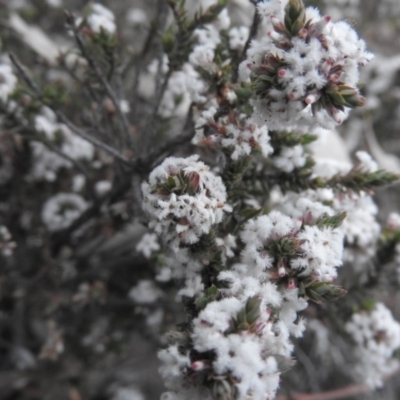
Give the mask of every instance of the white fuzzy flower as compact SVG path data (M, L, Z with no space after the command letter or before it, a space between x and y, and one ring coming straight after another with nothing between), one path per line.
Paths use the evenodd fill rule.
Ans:
M46 201L42 209L42 219L49 231L55 231L67 228L87 209L88 205L86 201L79 195L71 193L58 193Z
M351 320L346 324L345 329L349 333L356 344L354 351L358 363L353 372L356 378L364 382L373 389L382 386L384 377L394 372L398 367L399 363L393 356L394 352L400 348L400 324L393 317L390 311L381 303L377 303L371 311L363 311L353 314Z
M360 162L357 168L363 172L368 173L372 173L376 172L379 168L378 165L372 158L369 154L363 151L357 151L356 156Z
M35 117L35 130L45 135L46 140L59 149L62 153L75 160L85 160L89 161L93 159L95 150L92 144L72 133L66 125L58 123L55 115L49 108L43 107L40 114ZM72 168L72 162L46 147L43 143L37 142L30 142L33 158L33 163L29 178L35 180L42 180L53 181L56 179L57 173L61 168Z
M140 280L137 285L132 288L129 292L128 297L136 303L139 304L151 304L157 301L161 296L162 298L162 293L160 289L155 285L153 281L149 280Z
M242 116L236 117L232 115L222 118L215 122L214 117L217 111L214 106L210 106L208 109L204 110L195 122L197 127L195 137L192 139L194 144L206 146L220 146L229 150L231 158L234 160L250 155L254 151L260 151L264 157L268 157L274 151L270 143L270 138L266 125L258 125L253 122L252 118L247 118Z
M17 78L16 77L13 73L11 66L7 64L0 64L0 99L2 102L6 102L10 94L15 90L17 82Z
M281 151L279 155L273 158L273 162L276 167L282 170L287 173L291 173L294 169L303 167L306 162L306 157L304 153L304 149L302 145L298 145L293 147L284 147Z
M260 119L268 124L269 129L277 130L288 129L304 132L317 127L331 128L343 122L350 108L360 106L364 103L364 99L360 96L357 87L359 76L358 69L373 57L366 51L364 41L360 40L354 30L344 22L331 22L329 17L321 17L315 8L305 8L299 3L289 4L290 9L300 7L293 13L298 15L297 25L290 29L284 25L289 22L281 16L271 15L270 20L273 28L266 37L253 41L247 54L248 58L243 62L242 73L245 72L245 65L250 69L256 98L252 103ZM259 8L267 8L280 3L274 0L259 3ZM242 78L247 80L246 73Z
M149 259L153 253L159 250L160 250L160 246L158 242L158 238L156 234L152 233L147 233L146 232L136 246L136 251L142 254L145 258Z
M115 17L111 10L107 8L99 3L92 3L91 6L91 13L87 19L89 27L96 33L104 32L110 35L114 34L116 32L116 28Z
M248 39L249 35L249 28L244 26L239 26L241 27L235 27L229 30L229 45L232 50L237 50L239 51L243 49Z
M95 191L98 196L103 196L110 191L112 187L112 183L111 182L106 180L104 180L96 182L95 187Z
M209 171L209 167L198 160L198 156L192 156L186 159L172 157L168 158L150 174L149 183L143 183L142 188L144 199L144 208L153 219L150 225L159 233L164 233L172 237L177 236L182 243L192 244L197 242L201 236L210 232L212 226L222 221L225 212L230 211L230 207L226 205L226 191L222 180Z

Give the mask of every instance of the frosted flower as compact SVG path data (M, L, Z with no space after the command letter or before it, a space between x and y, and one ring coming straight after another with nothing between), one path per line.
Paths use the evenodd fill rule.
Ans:
M400 324L393 317L390 311L381 303L377 303L373 309L369 311L363 311L353 314L352 318L345 326L346 331L350 334L356 345L354 352L357 359L357 365L354 371L354 376L372 388L374 388L382 386L384 377L394 372L398 367L399 363L394 357L394 352L400 348Z
M165 256L164 263L155 279L163 283L171 280L171 279L192 281L199 276L203 268L203 264L186 248L182 248L178 246L171 246L170 251Z
M16 77L13 73L11 66L6 64L0 64L0 99L2 102L6 102L10 94L15 90L17 82L17 78Z
M285 147L281 150L280 155L273 158L273 164L278 168L282 170L287 173L291 173L294 169L303 167L306 162L306 157L304 153L304 149L302 145L298 145L293 147Z
M195 380L185 379L185 375L189 377L200 379L208 382L212 393L217 393L222 390L226 393L231 393L232 398L243 400L251 396L255 399L273 398L279 385L279 370L277 361L270 353L274 353L275 349L272 345L281 339L267 327L268 315L257 298L250 298L243 301L233 298L227 298L209 303L193 322L193 331L190 336L194 351L190 356L180 353L176 354L177 346L173 345L159 354L162 363L161 372L169 388L181 391L188 387ZM237 325L240 312L246 312L248 324L244 326ZM210 353L214 355L210 360Z
M194 48L193 52L189 55L189 62L195 67L200 67L211 72L215 71L215 67L213 62L215 54L213 48L209 46L205 45L199 45Z
M357 169L365 173L372 173L376 172L379 168L378 165L372 158L369 154L363 151L358 151L356 154L357 159L358 157L359 163Z
M288 1L289 0L263 0L258 2L257 6L257 10L259 14L265 18L272 16L270 15L277 16L283 16L284 7L285 7Z
M43 107L40 114L36 115L34 122L36 131L45 135L46 140L59 149L63 153L75 160L85 160L89 161L93 159L94 155L94 148L92 144L74 134L63 124L57 122L55 114L48 107ZM36 180L42 180L53 181L56 179L57 173L61 168L71 168L73 163L48 148L42 143L38 142L30 142L33 159L33 163L29 178Z
M377 221L378 208L371 196L363 192L358 195L346 194L337 195L333 203L334 210L345 211L347 215L340 228L345 235L348 244L362 248L367 248L375 244L381 232L380 224Z
M91 6L91 14L88 16L87 21L90 28L96 33L101 33L102 31L110 35L114 34L116 32L116 28L115 17L111 10L107 8L99 3L92 3Z
M186 116L191 103L203 103L207 100L204 94L207 89L205 82L201 79L199 74L191 64L185 63L180 71L173 72L170 78L167 89L164 94L163 98L160 105L159 113L162 117L167 118L174 116Z
M147 68L149 72L153 75L157 75L159 68L160 68L162 74L166 74L168 72L169 68L169 62L168 55L164 53L161 60L161 67L159 67L160 63L158 59L155 59L151 62L150 63Z
M215 107L211 106L210 108L205 110L202 114L196 121L196 135L193 140L194 144L206 146L218 146L228 149L233 160L237 160L242 157L247 156L254 152L261 152L264 157L268 157L274 150L270 144L270 138L267 127L264 125L260 126L253 122L251 118L239 117L233 113L226 117L221 118L215 123L214 116L217 111Z
M327 282L331 281L337 277L336 268L342 265L343 251L343 233L338 230L334 230L327 228L322 229L316 226L306 226L297 236L298 240L302 243L299 247L301 253L301 257L293 259L290 267L301 270L301 274L312 275L321 281Z
M189 354L182 354L179 349L177 345L171 345L166 349L158 352L158 356L161 362L161 367L160 365L159 371L168 389L179 389L181 384L183 380L182 378L181 371L190 366L190 361Z
M249 35L249 28L244 26L239 26L241 27L235 27L229 30L229 45L232 50L236 50L240 51L243 50L248 39Z
M393 230L400 230L400 214L395 212L392 213L391 212L387 220L387 224L386 225L388 229Z
M149 259L153 253L159 250L160 250L160 246L158 242L158 238L156 234L152 233L147 233L146 232L136 246L136 251L142 254L145 258Z
M122 112L125 113L125 114L130 112L131 110L129 102L126 100L124 99L120 101L120 107Z
M331 282L336 276L336 268L342 265L343 241L343 233L338 229L333 229L327 226L319 226L314 224L320 217L317 212L306 211L302 218L295 219L273 210L269 215L259 217L247 223L241 234L242 241L246 244L242 254L242 260L248 267L248 272L259 279L271 281L278 284L281 290L285 288L293 289L297 287L300 282L309 277L324 282ZM321 216L329 216L329 214L321 213Z
M42 209L42 219L44 223L49 231L55 231L67 228L87 209L88 205L86 201L79 195L70 193L58 193L46 201Z
M178 158L172 157L168 158L150 174L149 182L143 183L142 188L144 199L144 208L152 218L150 225L159 234L164 233L172 237L178 237L182 243L191 244L196 243L202 235L209 233L213 225L221 222L225 212L229 212L231 208L226 203L226 189L221 179L209 171L209 167L198 160L198 155L187 158Z
M271 130L294 129L302 132L317 127L332 128L346 118L350 108L363 105L365 100L359 94L357 87L359 76L358 69L373 57L366 51L364 41L360 40L354 30L344 22L331 22L330 17L321 17L315 8L305 8L301 0L290 0L284 12L292 17L284 19L271 15L273 30L260 40L253 41L248 53L248 57L244 64L250 68L255 98L252 103L261 120L266 122Z
M128 297L136 303L139 304L151 304L157 301L161 296L162 298L162 293L160 289L155 285L153 281L147 280L140 280L137 285L132 288L129 292Z
M236 238L232 235L230 234L223 238L216 238L216 245L222 250L222 254L223 262L226 262L226 259L234 256L234 251L233 251L237 246L236 242Z
M108 193L111 189L112 188L112 184L111 182L106 180L104 180L96 182L95 187L95 191L98 196L103 196Z

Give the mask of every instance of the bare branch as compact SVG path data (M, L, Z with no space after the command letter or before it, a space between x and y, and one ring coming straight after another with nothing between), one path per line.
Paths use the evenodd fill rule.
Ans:
M95 61L90 55L87 50L85 45L80 35L79 31L74 22L74 18L71 14L72 22L70 26L73 32L74 36L82 55L87 61L89 65L94 72L100 82L103 86L107 94L112 101L122 123L124 136L127 138L128 143L132 144L132 140L130 124L124 112L122 111L120 101L122 99L118 99L116 94L109 83L107 79L100 68Z
M14 54L10 53L9 55L12 62L26 83L33 91L42 104L48 106L55 113L59 120L65 124L69 129L82 138L93 144L95 146L102 149L120 161L129 166L133 163L125 157L115 149L91 136L84 131L73 124L62 112L58 110L54 107L46 103L43 99L44 95L32 79L22 64Z
M256 8L255 8L253 20L252 25L250 29L249 35L244 48L242 54L236 67L234 71L233 81L237 83L239 71L238 69L241 62L246 59L246 55L252 41L256 36L260 25L261 23L261 17L258 12ZM250 1L255 5L256 5L256 1Z

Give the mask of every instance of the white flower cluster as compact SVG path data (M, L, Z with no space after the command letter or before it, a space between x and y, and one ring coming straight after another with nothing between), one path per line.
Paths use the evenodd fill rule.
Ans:
M197 145L210 146L219 146L229 150L232 159L237 160L242 157L250 155L254 151L259 151L265 157L267 157L274 151L270 144L270 138L268 134L268 130L265 125L260 126L252 122L251 118L249 119L244 116L236 116L232 114L220 119L215 123L214 116L217 112L216 107L212 106L203 112L196 122L197 125L196 134L192 142Z
M368 62L372 56L365 49L365 43L357 37L356 32L345 22L331 22L330 17L321 17L315 8L306 8L298 0L290 0L284 12L292 18L284 18L272 14L270 18L273 28L266 36L259 40L254 40L247 54L247 59L241 64L241 76L243 80L252 80L257 99L252 101L260 120L267 124L269 129L306 131L319 126L330 128L342 122L347 116L349 108L362 105L365 101L359 94L356 86L359 78L358 67ZM260 13L266 7L279 6L279 2L259 2Z
M161 102L159 112L160 116L167 118L174 116L185 116L191 103L194 102L199 104L204 103L206 99L203 94L206 90L205 82L201 79L199 74L190 63L185 63L180 71L173 72L170 78L167 89Z
M172 247L166 257L164 263L160 269L156 279L160 282L167 282L173 280L183 281L183 285L177 294L177 300L181 300L182 296L191 297L201 295L204 289L204 285L201 279L201 272L204 266L203 263L191 254L187 248Z
M42 219L44 223L49 231L55 231L68 228L74 220L75 220L87 209L88 205L86 201L79 195L71 193L64 193L60 192L47 200L43 206L42 211Z
M230 49L237 51L242 51L248 38L249 29L243 26L230 28L231 22L227 9L224 9L213 22L204 25L194 30L193 34L193 38L197 43L188 57L188 62L184 63L181 69L172 73L160 105L159 113L162 117L167 118L185 115L191 103L202 105L207 102L206 92L209 86L205 80L201 78L198 69L202 69L212 74L217 72L217 66L215 62L216 47L222 43L221 31L228 31ZM196 10L202 9L204 11L209 7L215 5L217 1L202 1L196 3ZM234 101L236 97L235 93L231 90L226 90L225 95L229 101ZM156 74L158 69L151 68L152 75ZM165 74L169 69L164 67L161 72ZM230 61L229 58L224 65L228 65Z
M137 244L136 247L136 251L142 254L147 259L151 258L152 254L157 251L160 250L160 246L158 242L158 238L156 234L152 233L146 233Z
M384 377L392 373L398 368L399 364L397 360L393 358L394 352L400 348L400 324L393 317L390 311L382 303L378 303L371 311L362 311L354 314L349 322L345 326L347 332L349 333L356 344L354 351L358 362L354 370L354 375L360 380L364 382L373 388L382 386Z
M278 168L287 173L289 173L298 168L303 167L306 163L307 159L304 150L303 146L299 145L291 147L283 147L279 155L273 157L273 162L274 166Z
M89 26L93 32L98 33L104 32L107 34L111 35L116 32L116 28L115 17L112 11L107 8L99 3L94 3L90 5L90 13L88 17L87 16L87 21Z
M229 30L229 45L232 50L236 50L239 51L243 50L248 39L249 35L249 28L244 26L239 26L241 27L234 27Z
M248 267L251 274L263 280L268 279L282 280L290 288L297 288L297 280L310 276L320 281L331 281L337 277L336 268L342 265L343 242L343 235L340 230L312 225L322 217L332 216L333 212L328 207L303 199L297 203L297 209L303 210L303 218L292 218L277 211L273 211L268 215L249 221L242 232L241 237L245 245L242 255L243 261ZM274 256L276 246L281 249Z
M17 79L12 70L11 66L7 64L1 63L0 64L0 101L5 102L7 101L10 94L15 90L17 82Z
M189 354L181 354L176 346L174 345L160 352L159 356L164 365L159 369L168 385L168 389L179 391L184 384L181 377L181 369L190 370L192 375L207 373L212 377L220 377L214 381L212 392L216 397L218 393L229 393L237 399L243 400L249 398L260 399L273 398L279 385L279 375L278 362L270 352L273 343L279 341L279 332L274 332L267 312L261 313L260 302L252 298L248 302L232 297L216 302L209 303L206 307L193 322L193 330L191 337L193 348L201 354L209 352L214 352L214 360L200 359L195 360L190 358ZM239 314L247 307L255 306L251 311L259 315L252 323L252 329L236 329L233 325ZM235 391L223 382L228 375L235 381ZM170 399L179 398L179 395L171 395Z
M144 208L154 220L149 224L159 234L164 233L173 238L177 236L182 243L191 244L198 242L201 236L210 232L212 226L222 221L225 212L229 212L231 208L226 204L226 190L221 178L214 175L204 163L198 160L198 155L185 158L178 158L172 157L168 158L150 174L149 181L142 185Z
M94 156L94 148L92 144L72 133L66 125L58 123L55 115L49 108L44 107L39 115L35 116L35 130L40 133L44 134L44 139L54 146L58 148L62 153L75 160L82 160L91 161ZM29 178L36 180L42 180L53 181L56 179L57 173L61 168L71 168L73 163L47 148L43 143L37 142L31 142L31 146L33 159L33 163Z
M155 285L153 281L149 280L140 280L137 285L132 288L129 292L128 297L136 303L139 304L151 304L156 302L162 295L161 290Z
M319 218L326 217L331 210L327 207L307 201L299 205L307 221L289 217L277 211L249 221L241 232L241 239L244 244L242 255L242 264L234 264L231 269L221 272L216 279L223 284L222 300L209 302L193 321L190 333L190 341L195 351L192 355L182 353L174 344L159 353L163 365L160 370L169 389L182 394L182 388L186 386L186 378L195 379L196 374L206 374L208 380L214 381L211 391L216 396L221 391L239 400L250 398L258 399L273 399L279 384L281 359L289 360L293 350L291 336L300 337L305 328L304 320L298 317L298 313L307 306L307 292L300 291L310 284L320 285L329 284L336 276L336 268L342 264L343 236L339 230L316 225ZM169 393L170 399L180 399L179 394ZM234 384L228 384L223 380L228 378Z
M348 246L356 247L364 250L374 246L380 234L381 230L380 226L377 220L378 209L371 196L363 192L356 194L351 192L345 193L336 193L331 189L319 189L314 191L310 189L299 194L292 194L281 199L281 207L286 213L299 218L303 218L304 213L299 206L302 202L311 201L315 204L329 203L329 207L325 207L325 211L329 214L346 212L346 217L338 229L343 233Z

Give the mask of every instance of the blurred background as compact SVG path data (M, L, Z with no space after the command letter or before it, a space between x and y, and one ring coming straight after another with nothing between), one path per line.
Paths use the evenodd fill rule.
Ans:
M30 161L23 143L6 127L0 126L0 224L8 227L17 246L12 257L0 258L0 400L156 400L164 389L158 373L157 351L163 344L162 335L184 319L182 308L175 300L176 288L167 283L155 288L152 281L155 272L145 257L136 251L136 245L145 231L136 193L127 193L106 210L101 211L95 222L89 222L70 240L60 239L55 252L53 237L39 224L40 207L49 192L66 187L73 178L67 171L55 182L27 182L26 175ZM351 157L356 150L363 149L371 153L382 168L400 174L400 0L322 0L304 2L316 6L335 20L345 20L355 28L376 57L363 71L361 89L367 100L366 106L352 112L350 118L339 128L342 157ZM80 16L89 2L80 0L0 0L0 18L1 58L14 51L42 81L55 82L66 79L61 70L53 67L45 54L51 52L46 41L35 50L23 34L45 36L55 45L65 49L72 45L72 39L65 28L64 8ZM330 332L317 320L313 320L305 337L297 344L295 355L297 362L294 368L283 376L282 395L294 392L318 392L341 387L352 383L347 370L346 350L348 345L334 332ZM143 54L143 49L157 11L158 0L110 0L99 2L110 8L116 15L118 34L127 68L126 81L133 82L135 63L141 58L150 65L156 51L153 47ZM400 211L400 188L395 186L378 192L375 199L380 209L380 221L384 222L391 211ZM396 400L400 398L400 380L395 377L380 391L345 398L354 399ZM235 24L252 24L254 6L247 0L230 0L229 4ZM383 288L380 294L400 320L400 302L396 290L400 285L400 277L395 274L381 278L394 290L388 296ZM147 105L146 92L151 90L152 83L144 80L140 85L140 96L131 103L129 112L138 116ZM99 155L96 181L111 181L114 173L106 156ZM85 105L78 87L72 87L71 92L76 94L73 104L69 104L69 113ZM309 316L322 311L310 306ZM355 276L343 275L344 285ZM144 123L138 117L136 129L141 129Z

